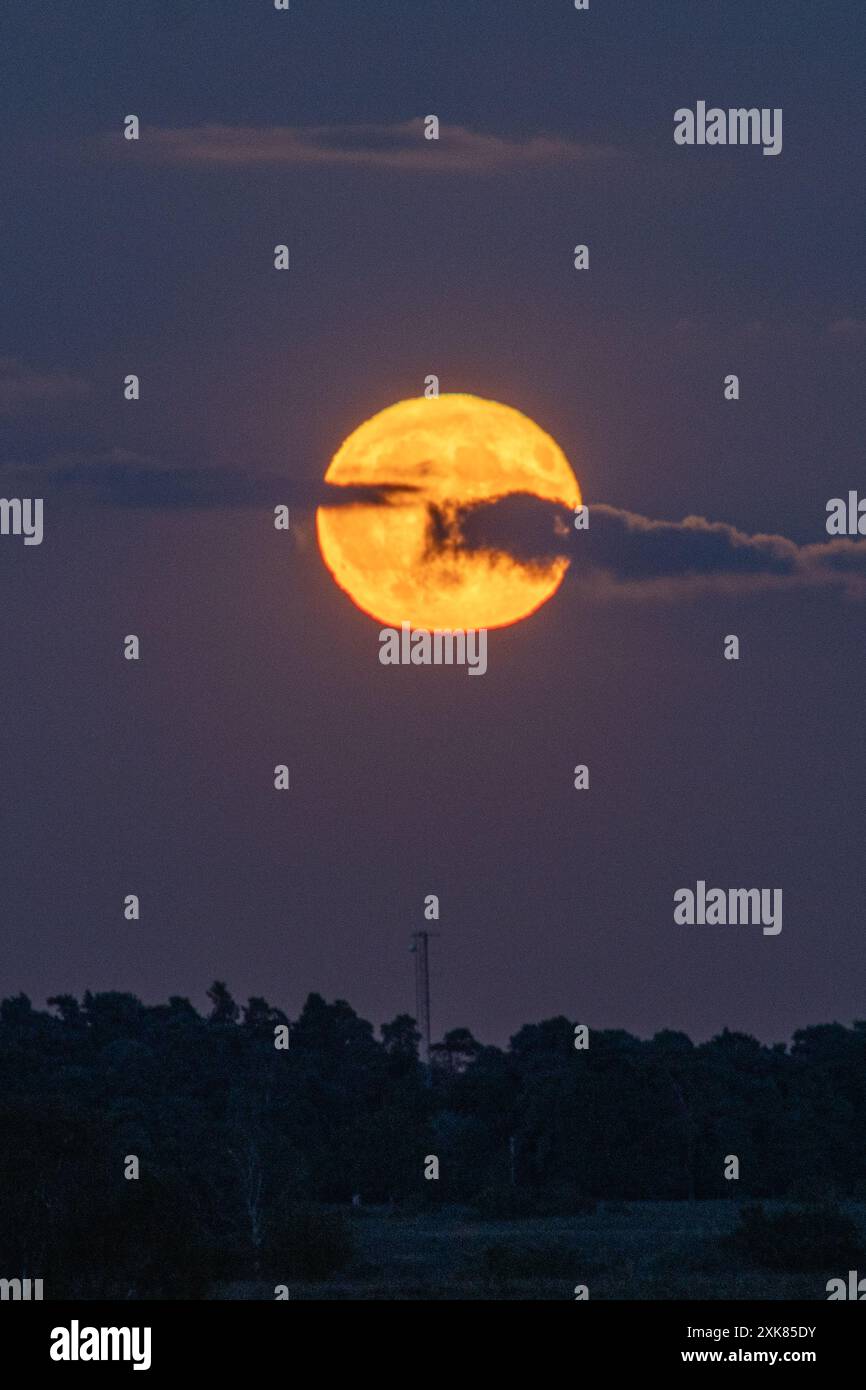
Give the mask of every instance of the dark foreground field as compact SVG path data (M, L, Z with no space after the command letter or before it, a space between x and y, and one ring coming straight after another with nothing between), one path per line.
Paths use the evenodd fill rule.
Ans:
M774 1269L738 1257L725 1243L739 1223L739 1203L732 1201L601 1203L595 1213L575 1217L482 1221L456 1209L416 1216L393 1214L379 1207L353 1213L349 1220L355 1248L350 1262L340 1273L318 1281L286 1280L291 1299L453 1300L458 1299L575 1299L575 1285L586 1284L591 1299L794 1299L827 1300L827 1279L847 1275L847 1268ZM263 1282L222 1285L211 1296L233 1299L273 1299L274 1287ZM866 1203L845 1203L842 1210L856 1222L866 1244ZM784 1203L766 1203L767 1213L785 1212Z

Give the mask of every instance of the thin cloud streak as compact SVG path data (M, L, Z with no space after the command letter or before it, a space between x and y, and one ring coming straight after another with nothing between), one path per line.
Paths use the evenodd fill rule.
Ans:
M0 355L0 416L14 416L59 402L87 398L91 392L90 383L64 370L40 370L29 366L16 357Z
M32 466L16 460L0 463L0 487L6 495L37 495L60 504L138 509L178 510L193 509L211 510L286 505L309 511L320 506L392 505L413 489L401 484L382 483L374 486L337 486L321 480L291 478L281 474L246 474L228 469L164 466L149 457L115 448L100 455L61 455Z
M121 133L100 136L98 149L124 158L133 153L148 163L163 166L191 166L221 168L342 166L347 167L374 167L406 173L446 174L478 174L561 165L618 157L619 152L611 147L579 143L560 136L539 134L525 139L509 139L443 123L438 140L426 140L424 120L420 117L401 123L324 126L237 126L214 124L175 128L142 128L138 142L126 141Z

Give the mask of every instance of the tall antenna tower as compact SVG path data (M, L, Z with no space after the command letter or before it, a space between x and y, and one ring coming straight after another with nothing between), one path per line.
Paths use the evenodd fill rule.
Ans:
M421 1035L423 1050L423 1060L430 1073L431 1027L429 961L428 943L430 937L438 934L423 929L413 933L413 944L410 949L415 953L416 1021Z

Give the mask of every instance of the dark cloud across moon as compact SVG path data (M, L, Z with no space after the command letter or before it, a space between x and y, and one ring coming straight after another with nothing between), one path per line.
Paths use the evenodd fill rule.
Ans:
M528 564L545 564L557 556L568 556L573 577L599 572L626 585L669 580L705 580L733 578L743 582L774 580L796 583L847 583L855 593L858 581L866 585L866 542L836 540L800 546L782 535L748 534L726 523L693 516L677 522L655 520L602 503L589 506L589 526L575 531L573 514L528 494L513 495L431 518L431 537L446 546L455 544L504 552Z
M837 583L856 596L866 596L866 542L842 539L800 545L782 535L748 534L728 524L691 516L677 522L652 519L601 503L589 506L589 527L576 531L572 512L530 494L518 493L473 505L429 506L428 547L431 555L451 547L499 552L528 565L545 565L558 556L569 558L571 577L603 576L623 586L641 586L656 581L736 581L747 587L773 581L801 585ZM321 506L399 506L402 498L416 490L405 485L337 486L316 479L298 480L283 475L201 467L160 466L151 460L115 451L98 457L60 456L39 465L8 463L0 466L0 490L5 495L39 495L59 503L164 510L272 507L281 503L305 512Z

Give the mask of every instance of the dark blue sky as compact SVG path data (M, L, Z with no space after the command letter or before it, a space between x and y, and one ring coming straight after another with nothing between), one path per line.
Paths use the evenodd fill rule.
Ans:
M727 5L596 0L584 15L567 3L293 1L286 15L268 3L22 4L9 0L0 18L3 311L0 321L0 459L7 470L202 468L286 475L286 499L320 478L340 440L377 409L422 390L424 377L520 407L552 433L570 458L588 500L675 522L690 513L807 544L823 541L826 500L864 484L863 4L737 0ZM595 592L574 576L533 620L491 637L488 674L379 667L375 627L334 586L319 561L309 513L296 509L290 538L274 533L267 509L72 507L46 489L46 541L37 549L0 537L4 768L1 993L131 989L150 999L202 994L214 976L295 1012L309 989L344 997L376 1023L413 1005L409 933L421 925L424 894L441 895L441 937L434 947L434 1027L466 1024L491 1041L550 1013L646 1033L670 1025L704 1037L727 1023L775 1040L802 1023L862 1016L863 604L829 588ZM449 173L356 160L206 162L189 152L202 125L255 128L264 142L323 125L344 148L355 125L395 127L431 112L474 143L476 166ZM724 886L784 888L784 932L673 926L672 892L700 878ZM674 146L673 111L696 103L783 108L783 153ZM501 143L539 136L586 157L494 164ZM143 121L138 146L112 141L130 111ZM125 632L143 638L138 668L119 659ZM122 921L123 893L141 893L143 922ZM271 790L274 763L291 765L291 794ZM590 793L572 791L574 763L591 765ZM291 245L291 273L273 272L272 247ZM141 374L142 401L123 402L125 373ZM743 659L722 661L722 637L739 633ZM590 244L590 273L572 269L574 243ZM721 398L726 372L742 380L736 405Z

